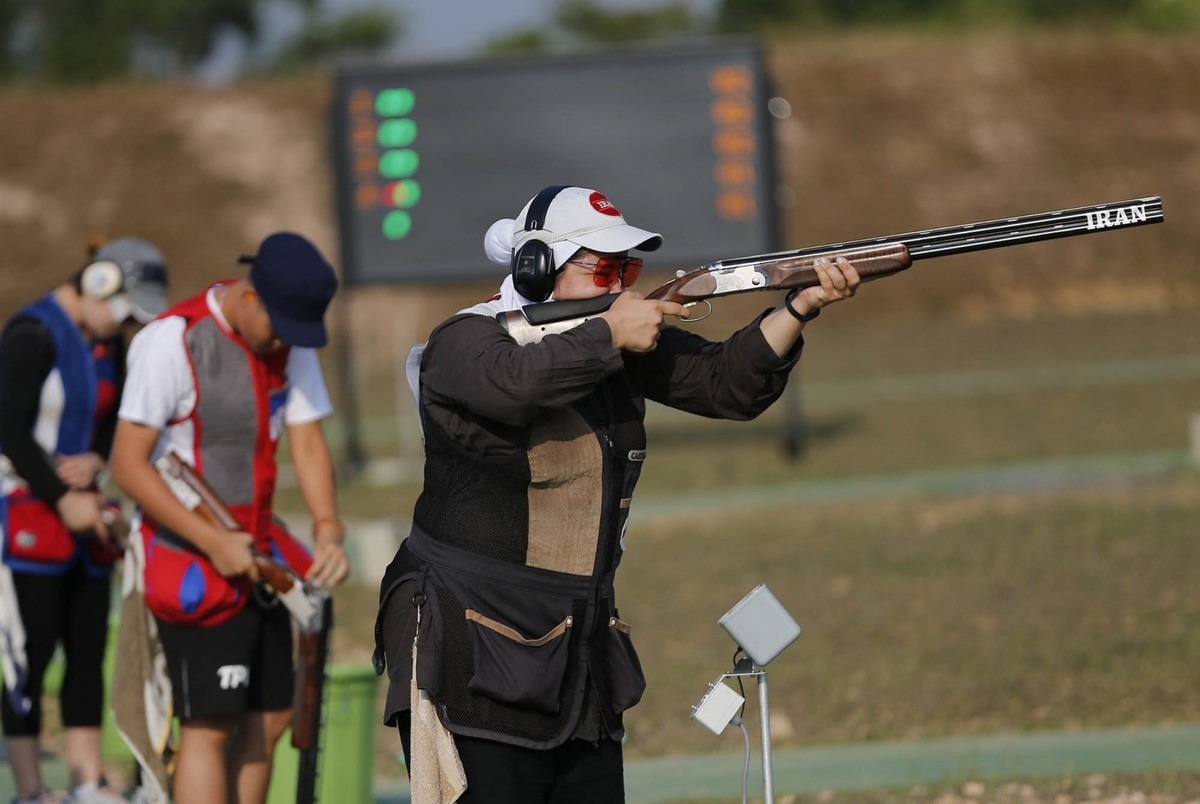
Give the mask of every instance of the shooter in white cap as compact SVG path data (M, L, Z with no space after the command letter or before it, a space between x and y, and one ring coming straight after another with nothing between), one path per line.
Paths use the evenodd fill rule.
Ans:
M757 416L780 396L802 350L801 330L824 306L853 296L860 278L850 262L817 264L820 283L767 310L723 342L713 342L664 322L666 317L687 315L680 304L646 299L631 289L642 270L642 260L631 251L654 252L662 243L660 234L630 225L608 197L591 188L555 185L535 194L517 218L497 220L485 237L485 252L510 268L497 296L449 318L434 330L419 359L417 390L425 443L425 483L412 517L413 527L382 580L376 666L391 677L384 718L400 729L416 801L622 803L622 712L638 702L646 684L625 623L618 614L612 582L624 551L630 503L648 449L644 422L646 399L706 417L743 420ZM567 331L520 346L497 321L496 314L536 302L580 300L620 293L607 311Z

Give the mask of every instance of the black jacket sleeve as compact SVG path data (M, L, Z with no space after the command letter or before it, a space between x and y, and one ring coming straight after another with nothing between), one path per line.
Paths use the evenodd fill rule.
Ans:
M591 393L604 378L623 369L622 353L613 346L607 322L596 318L569 331L534 344L519 346L497 321L489 316L462 314L443 323L431 335L422 361L421 382L424 401L467 410L474 414L509 426L524 426L545 412L561 408Z
M54 364L55 348L51 333L45 325L33 318L17 316L5 329L0 338L0 449L10 462L15 472L27 483L34 494L52 505L69 489L58 477L51 460L33 438L33 430L39 410L42 387Z
M768 344L760 326L762 319L772 311L768 310L724 341L714 342L677 327L664 327L656 350L648 353L626 355L630 368L638 373L646 398L677 409L712 418L746 420L757 416L783 394L790 372L800 358L804 342L800 339L785 357L778 356Z

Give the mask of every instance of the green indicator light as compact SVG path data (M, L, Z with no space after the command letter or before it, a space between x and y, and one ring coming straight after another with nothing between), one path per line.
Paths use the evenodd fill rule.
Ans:
M419 202L421 194L421 187L417 181L410 179L405 179L388 184L384 190L386 203L399 208L410 208Z
M416 152L409 149L399 149L386 151L379 160L379 173L386 178L396 179L409 177L416 172L419 162L419 158Z
M398 240L402 239L408 235L411 229L411 217L407 212L400 210L393 210L384 217L382 224L382 230L383 234L387 239L394 240Z
M417 127L415 122L408 118L385 120L377 128L377 138L379 145L385 148L402 148L411 145L416 138L417 132Z
M375 98L375 109L377 114L382 117L402 117L411 113L415 103L415 94L407 88L392 88L381 91Z

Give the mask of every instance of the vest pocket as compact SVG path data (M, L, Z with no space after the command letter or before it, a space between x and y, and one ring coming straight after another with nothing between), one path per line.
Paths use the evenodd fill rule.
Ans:
M464 612L469 628L473 659L473 672L467 686L471 691L497 701L555 715L559 710L561 685L567 667L569 634L574 618L568 615L541 636L530 637L513 627L468 607Z
M609 616L606 650L609 680L611 687L611 705L615 714L619 714L637 704L641 698L646 686L645 678L630 637L630 626L614 616Z
M545 722L544 716L561 717L565 706L576 705L583 686L584 657L580 626L589 615L592 579L491 559L430 540L415 529L407 541L414 557L427 563L427 592L440 609L435 640L441 661L441 683L437 695L444 721L476 729L482 721L488 731L513 735L543 729L535 741L552 740L565 723Z

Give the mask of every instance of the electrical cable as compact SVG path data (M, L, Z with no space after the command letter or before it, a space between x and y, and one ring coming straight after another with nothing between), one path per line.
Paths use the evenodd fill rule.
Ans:
M737 677L739 693L743 700L743 702L737 714L739 724L740 720L743 716L744 718L746 702L745 703L746 695L741 675ZM738 655L745 652L739 645L735 650L732 657L732 663L736 671L738 664Z
M743 735L745 748L744 759L744 764L742 778L741 798L742 804L747 804L748 798L748 777L750 765L751 746L748 732L740 716L736 715L729 721L738 726Z

